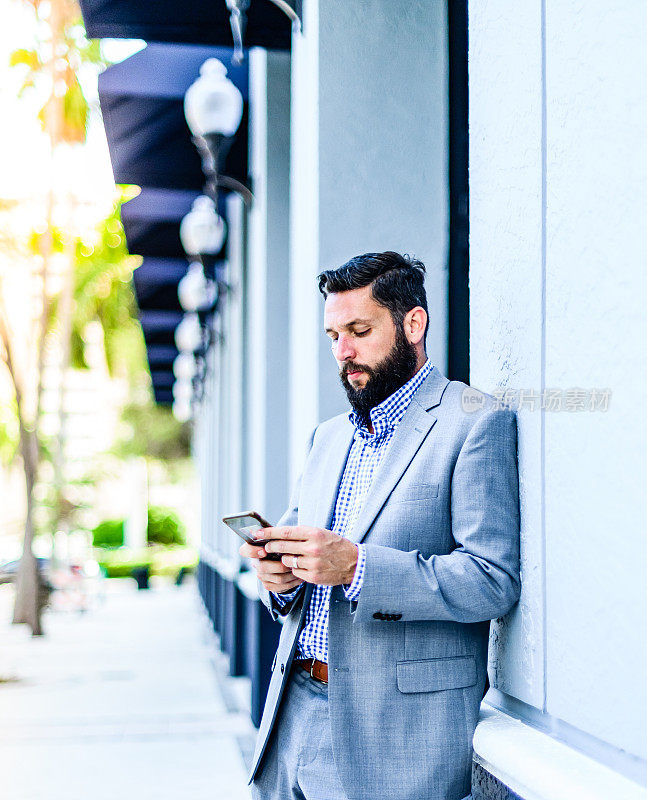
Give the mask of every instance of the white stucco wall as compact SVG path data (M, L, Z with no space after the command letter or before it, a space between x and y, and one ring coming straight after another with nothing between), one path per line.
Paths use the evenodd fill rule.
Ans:
M255 199L249 211L245 322L246 338L245 381L246 409L243 505L260 513L271 522L276 522L285 509L288 492L288 418L290 338L289 323L289 172L290 146L290 54L286 52L269 52L260 48L250 50L250 170Z
M502 2L469 5L470 162L470 383L487 392L499 386L531 388L540 386L542 370L542 203L541 21L540 3L513 4ZM543 616L543 552L541 484L542 460L541 448L542 426L541 413L519 413L520 471L522 510L523 593L517 610L501 625L492 624L494 641L490 675L493 685L538 708L543 706Z
M548 2L546 25L547 145L546 378L547 386L612 388L609 412L547 414L545 459L547 583L547 711L609 743L647 760L647 691L645 687L647 591L644 567L647 561L645 468L647 433L642 410L647 392L644 351L647 336L647 279L644 228L647 176L645 133L647 129L647 5L637 0L608 4L598 0L589 4Z
M517 389L612 389L609 411L524 411L519 414L522 499L523 595L518 609L493 631L498 649L494 673L504 706L508 695L516 712L601 761L647 785L647 738L644 727L647 699L643 678L647 639L643 634L647 605L645 514L647 503L643 482L647 436L641 401L647 390L642 343L647 336L645 252L642 227L645 205L647 98L646 70L647 6L637 0L617 3L535 0L512 5L501 1L470 4L471 367L474 384L489 392L501 385Z
M322 300L316 288L315 276L323 269L338 266L359 253L391 249L419 256L428 267L427 289L430 309L429 356L442 370L446 369L448 188L447 179L447 14L445 1L397 3L381 0L350 3L339 0L305 0L303 33L293 36L291 273L293 346L292 361L296 366L291 389L293 464L301 461L304 441L315 423L347 408L328 341L322 331Z

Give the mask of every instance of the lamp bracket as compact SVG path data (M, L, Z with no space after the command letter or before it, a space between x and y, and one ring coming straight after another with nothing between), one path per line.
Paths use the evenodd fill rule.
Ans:
M302 0L269 0L288 16L292 23L292 29L294 33L299 33L302 29Z
M246 24L246 13L250 4L250 0L226 0L226 4L230 14L230 23L234 45L233 62L237 64L243 63L244 55L244 35ZM302 12L303 0L268 0L283 12L291 20L293 33L298 33L302 31Z

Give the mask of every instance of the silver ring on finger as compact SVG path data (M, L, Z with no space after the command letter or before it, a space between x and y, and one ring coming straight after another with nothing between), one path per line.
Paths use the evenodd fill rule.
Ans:
M298 558L297 556L293 556L293 569L299 569L298 564Z

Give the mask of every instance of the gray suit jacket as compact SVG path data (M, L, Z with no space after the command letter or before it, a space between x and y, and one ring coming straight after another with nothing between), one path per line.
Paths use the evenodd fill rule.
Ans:
M464 411L461 399L465 384L446 379L435 366L412 400L377 471L365 504L348 538L366 545L365 577L358 602L346 601L341 585L332 589L329 619L329 703L334 758L349 800L458 800L469 794L473 735L486 680L489 620L506 614L519 597L519 505L515 413L495 407L493 397L483 394L473 413ZM278 524L329 527L354 430L345 413L318 425L313 434L303 472L294 490L289 508ZM260 768L272 731L313 586L305 585L286 613L258 738L250 782ZM272 597L261 587L262 598L276 619L281 614Z

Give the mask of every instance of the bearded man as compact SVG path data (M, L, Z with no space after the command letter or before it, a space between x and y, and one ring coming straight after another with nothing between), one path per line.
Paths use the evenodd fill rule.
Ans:
M486 682L489 620L505 615L519 598L519 506L515 413L498 407L493 398L443 376L425 355L428 318L422 262L391 252L365 254L319 276L319 288L325 299L324 324L351 410L318 425L309 441L307 458L287 511L276 526L257 533L269 542L260 548L243 544L240 553L254 560L263 600L274 618L284 620L250 777L253 797L264 800L458 800L470 796L472 739ZM281 553L280 561L265 558L270 553Z

